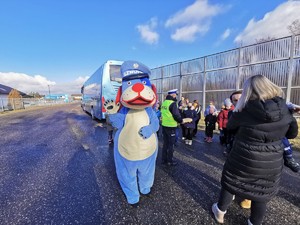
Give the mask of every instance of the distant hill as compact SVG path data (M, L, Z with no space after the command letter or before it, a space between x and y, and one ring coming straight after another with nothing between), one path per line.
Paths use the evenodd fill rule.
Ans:
M13 88L11 88L11 87L0 84L0 94L7 94L8 95ZM17 91L23 96L27 96L27 94L18 90Z

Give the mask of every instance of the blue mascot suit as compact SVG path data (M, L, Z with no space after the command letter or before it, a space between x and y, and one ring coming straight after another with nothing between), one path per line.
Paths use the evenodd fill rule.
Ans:
M126 61L121 65L122 81L122 85L119 89L116 101L109 100L105 102L104 106L109 114L110 120L113 126L118 129L115 135L114 156L117 176L122 189L126 196L128 203L134 205L139 202L140 194L149 194L154 183L155 167L158 149L158 142L156 133L159 128L159 122L153 107L157 100L155 86L151 84L149 79L150 71L145 65L135 61Z

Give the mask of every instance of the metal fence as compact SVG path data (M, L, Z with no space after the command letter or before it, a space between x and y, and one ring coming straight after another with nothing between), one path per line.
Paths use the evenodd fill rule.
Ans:
M67 103L63 100L65 99L58 99L54 100L50 99L50 100L45 99L33 98L14 98L10 99L6 98L0 98L0 112L7 111L25 109L34 106L44 106L51 105L62 104Z
M261 74L266 76L273 82L282 88L286 95L286 99L296 104L300 105L300 35L295 36L291 36L257 44L242 47L219 53L181 62L176 63L152 69L151 82L156 85L157 90L160 102L164 99L168 90L176 88L179 90L179 96L183 96L192 100L197 99L204 107L208 101L213 101L218 108L222 106L224 99L228 98L233 91L241 89L245 80L252 75Z

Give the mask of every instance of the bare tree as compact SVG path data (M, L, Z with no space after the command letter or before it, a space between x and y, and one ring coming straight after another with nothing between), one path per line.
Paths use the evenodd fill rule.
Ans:
M296 35L300 34L300 20L298 19L296 20L294 20L291 24L287 26L287 28L292 35Z
M267 36L269 37L257 39L255 41L257 44L270 41L275 40L275 38L273 37Z
M9 94L8 97L9 101L8 104L8 108L11 109L20 109L24 108L24 106L22 100L21 101L22 97L21 94L16 89L12 89Z

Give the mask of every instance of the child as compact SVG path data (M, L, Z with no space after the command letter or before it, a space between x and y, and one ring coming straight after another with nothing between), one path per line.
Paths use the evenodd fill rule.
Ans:
M161 125L161 117L160 104L158 101L157 103L154 110L156 114L159 121L160 126ZM157 132L157 137L159 137L160 129L160 128L159 126L159 130Z
M292 150L291 145L288 139L286 138L285 137L282 141L284 145L284 156L283 154L284 161L284 165L290 168L292 171L297 172L300 170L300 165L294 159L292 155Z
M227 132L228 114L230 110L231 112L234 108L234 106L232 104L230 99L228 98L226 98L224 102L225 107L218 115L217 119L219 126L220 134L224 134L222 135L224 136L220 135L220 142L223 146L224 143L226 147L228 143L228 130Z
M185 144L190 145L192 145L193 131L195 128L195 122L197 118L197 114L195 110L194 109L193 105L191 102L187 104L187 109L183 111L183 118L191 118L193 120L192 122L183 124L186 133L186 137Z
M215 125L217 121L217 117L215 112L215 108L211 106L209 109L209 113L205 116L205 133L207 138L204 140L209 143L213 142L212 141L213 135L213 130L215 130Z

